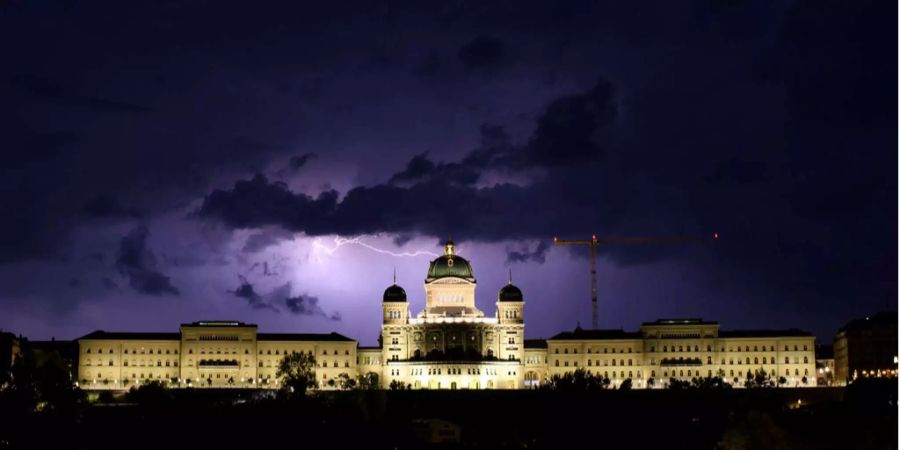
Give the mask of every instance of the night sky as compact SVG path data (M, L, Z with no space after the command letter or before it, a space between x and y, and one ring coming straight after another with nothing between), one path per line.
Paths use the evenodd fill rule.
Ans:
M426 266L448 236L474 265L477 305L489 315L509 272L525 294L527 337L546 337L590 322L588 249L553 247L552 237L583 239L599 236L723 236L719 241L608 247L600 252L600 327L636 329L641 322L664 317L701 317L729 328L804 328L826 343L847 320L897 306L897 4L890 1L786 1L708 0L658 3L571 1L332 2L124 1L11 1L0 3L0 328L36 339L75 338L92 331L175 331L181 322L224 318L254 323L267 332L340 332L372 346L380 331L381 297L395 270L416 314L423 307Z

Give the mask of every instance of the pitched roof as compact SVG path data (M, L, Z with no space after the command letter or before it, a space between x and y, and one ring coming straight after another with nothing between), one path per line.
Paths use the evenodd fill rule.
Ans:
M813 333L794 328L783 330L719 330L719 338L741 338L774 337L814 337Z
M629 332L619 329L585 329L577 328L571 332L562 332L550 338L549 340L597 340L606 339L610 340L621 339L641 339L641 332Z
M115 340L119 339L132 340L180 340L180 333L176 332L106 332L102 330L97 330L79 338L76 340L94 339Z
M714 325L719 323L715 321L705 321L701 318L667 318L665 319L658 319L654 321L650 322L643 322L642 325L644 326L659 325Z
M872 316L851 321L841 328L840 327L839 332L846 331L852 331L871 330L879 328L886 329L897 329L898 319L897 312L888 312L880 312Z
M547 341L544 339L526 339L524 345L525 349L547 349Z
M257 333L257 341L321 341L344 342L354 342L355 340L337 333L335 332L329 333Z

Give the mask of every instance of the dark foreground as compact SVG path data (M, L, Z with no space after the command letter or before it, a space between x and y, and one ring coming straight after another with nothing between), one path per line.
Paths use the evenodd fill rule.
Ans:
M423 448L556 448L765 449L897 449L897 385L895 381L831 389L766 389L719 391L610 391L586 392L526 391L360 391L320 394L313 398L287 400L260 393L227 391L158 391L127 399L95 401L38 413L13 413L11 404L4 404L0 423L0 448L128 449L141 448Z

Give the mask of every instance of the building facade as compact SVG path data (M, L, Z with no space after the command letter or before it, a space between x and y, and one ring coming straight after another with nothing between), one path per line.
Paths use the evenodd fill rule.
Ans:
M454 243L447 241L443 254L430 262L424 284L425 308L413 316L405 290L395 282L384 291L382 302L382 332L379 347L358 347L356 340L337 334L259 334L255 325L227 321L183 323L180 333L112 333L96 331L79 339L78 380L86 389L121 389L154 380L178 387L253 388L278 388L277 364L287 353L304 352L314 355L319 388L333 388L342 375L353 377L370 373L378 373L382 386L415 389L515 389L539 387L553 377L580 370L609 379L613 387L630 378L633 388L661 388L673 379L686 380L717 376L736 386L743 386L745 379L762 371L787 386L816 386L815 337L799 330L720 331L718 323L694 319L660 320L644 323L638 331L576 329L547 339L525 340L524 294L511 281L499 289L492 316L475 306L476 281L470 262L455 253Z
M851 321L839 330L834 339L833 348L835 383L844 385L861 378L897 377L898 371L898 317L896 312L882 312L870 317Z

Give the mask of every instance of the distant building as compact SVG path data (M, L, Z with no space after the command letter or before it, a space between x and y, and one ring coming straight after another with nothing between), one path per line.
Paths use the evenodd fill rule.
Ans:
M618 330L583 330L578 328L573 332L565 332L548 339L548 368L551 376L580 369L608 378L614 387L631 378L632 388L663 387L672 379L687 381L694 379L719 376L735 386L742 386L748 377L762 371L771 376L776 383L781 379L783 386L802 387L815 386L814 336L810 333L794 329L777 331L773 330L720 330L717 322L710 322L699 319L665 319L644 323L638 332Z
M58 340L52 339L49 341L27 341L26 348L34 354L35 362L39 367L49 363L55 364L63 368L68 373L71 380L76 381L78 362L78 346L77 342L65 340Z
M898 317L896 312L882 312L872 316L851 321L838 331L834 339L834 359L835 381L840 384L846 384L861 378L884 377L897 377L898 349Z
M7 332L0 332L0 386L10 379L11 373L11 369L15 361L16 356L20 354L21 350L20 345L20 340L15 334Z
M831 386L835 384L833 345L827 344L820 344L816 346L816 359L817 385L822 386Z
M515 389L539 387L553 377L580 369L608 379L614 387L631 378L633 388L664 387L672 379L687 380L715 376L742 387L746 379L762 371L785 386L816 386L815 337L801 330L720 330L718 323L694 319L670 319L644 323L639 331L575 329L544 340L524 340L524 294L510 281L499 289L492 316L475 307L476 280L470 263L455 253L454 243L446 242L444 254L431 261L424 281L425 309L413 317L405 290L395 283L385 290L381 299L382 329L379 347L359 347L354 340L338 334L258 334L256 325L225 321L183 324L179 333L113 333L96 331L79 339L78 379L85 389L120 389L155 380L182 387L278 388L277 363L289 352L306 352L316 357L316 377L320 388L331 388L342 374L353 377L371 372L378 374L383 387L393 386L414 389Z

